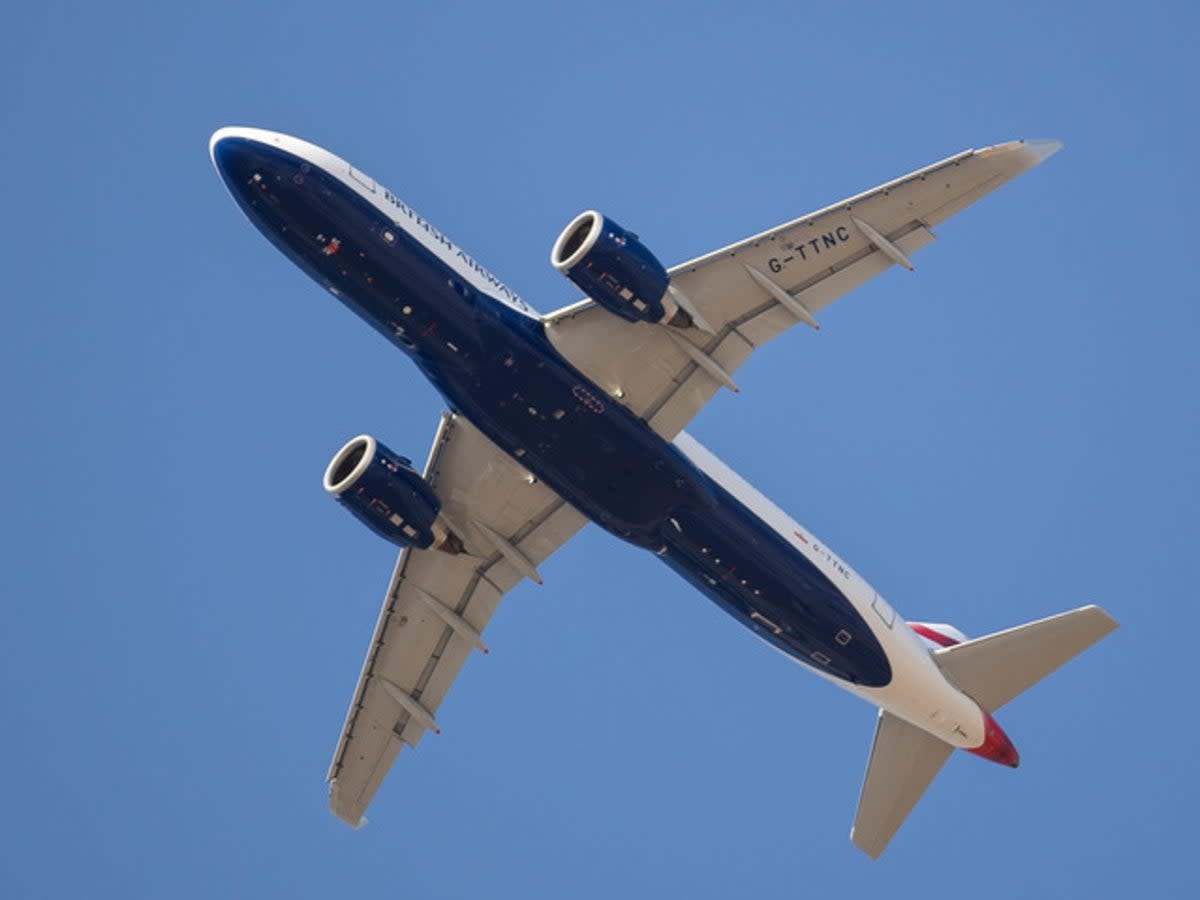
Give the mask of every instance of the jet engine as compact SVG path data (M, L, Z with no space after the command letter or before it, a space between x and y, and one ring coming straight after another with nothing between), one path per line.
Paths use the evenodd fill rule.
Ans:
M664 267L640 241L637 236L596 211L590 210L579 215L564 229L552 247L551 264L584 291L586 295L605 308L628 321L662 323L672 320L679 310L668 293L669 277Z
M439 520L441 503L430 485L411 467L411 461L397 454L369 435L361 435L354 438L338 451L325 471L323 482L326 491L376 534L401 547L412 546L423 550L432 546L452 552L462 548Z

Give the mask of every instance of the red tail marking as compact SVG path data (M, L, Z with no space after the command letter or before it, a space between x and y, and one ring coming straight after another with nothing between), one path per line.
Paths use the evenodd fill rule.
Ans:
M960 641L918 623L908 623L911 630L918 635L927 639L943 647L948 647L956 645Z

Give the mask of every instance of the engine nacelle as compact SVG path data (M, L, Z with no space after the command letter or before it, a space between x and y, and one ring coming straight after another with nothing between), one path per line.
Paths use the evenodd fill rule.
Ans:
M412 546L422 549L446 543L448 534L438 520L441 504L431 486L411 467L411 463L368 435L361 435L352 439L336 454L326 470L323 481L325 490L376 534L399 546Z
M639 240L637 236L596 211L586 211L575 218L564 230L555 242L551 256L552 265L584 291L595 302L628 321L668 322L679 310L668 294L669 277L664 267Z

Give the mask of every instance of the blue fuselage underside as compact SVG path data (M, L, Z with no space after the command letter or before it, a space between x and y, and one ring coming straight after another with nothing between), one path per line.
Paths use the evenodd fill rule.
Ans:
M888 659L866 623L838 588L785 538L622 405L613 401L553 349L540 323L481 293L384 213L336 179L288 153L250 140L223 141L216 160L240 207L282 252L411 358L455 410L588 517L622 539L653 552L748 628L792 657L827 674L864 686L882 687L892 679Z

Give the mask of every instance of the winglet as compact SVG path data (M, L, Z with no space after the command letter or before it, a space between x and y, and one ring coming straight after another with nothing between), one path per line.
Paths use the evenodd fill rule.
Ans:
M1062 149L1062 142L1052 139L1021 139L998 144L976 151L976 155L983 157L997 156L1006 157L1015 163L1015 170L1010 170L1003 181L1035 167Z
M1063 146L1062 142L1052 139L1025 139L1019 142L1023 145L1024 154L1031 158L1031 165L1038 164L1061 150Z

